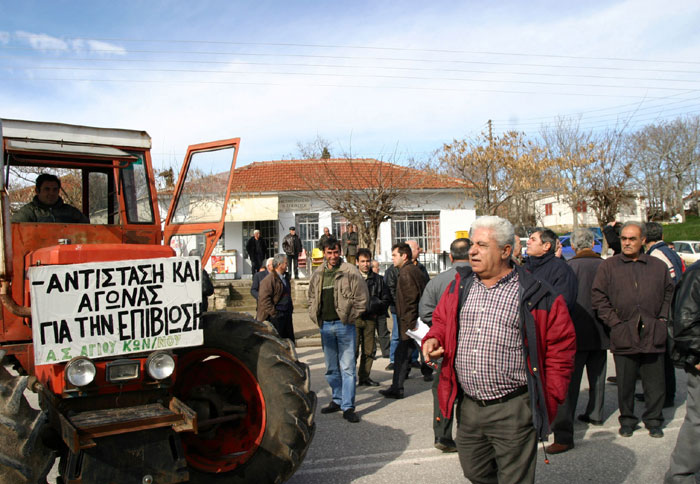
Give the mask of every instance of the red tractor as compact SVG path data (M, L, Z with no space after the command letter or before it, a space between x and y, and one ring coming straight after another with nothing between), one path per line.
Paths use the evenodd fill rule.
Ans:
M239 143L239 138L189 146L178 182L171 187L172 201L162 226L150 153L151 141L146 132L4 119L0 123L0 215L0 299L2 303L0 345L0 483L43 483L58 456L59 483L205 483L283 482L291 476L303 460L314 433L315 394L311 391L308 366L298 360L293 343L279 338L273 327L240 313L201 312L201 271L222 234ZM59 175L62 198L77 208L89 223L69 223L47 219L13 222L10 214L34 194L33 178L41 171ZM36 392L40 411L28 403L29 392Z

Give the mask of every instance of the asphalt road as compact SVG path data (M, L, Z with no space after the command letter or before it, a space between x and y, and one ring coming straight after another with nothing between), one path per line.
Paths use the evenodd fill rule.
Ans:
M317 430L304 462L288 483L293 484L342 484L346 483L381 484L399 482L432 484L450 482L469 482L463 476L456 454L444 454L433 447L432 418L432 398L429 383L423 381L416 369L405 385L406 398L402 400L387 400L377 393L377 388L359 387L356 398L356 409L362 420L354 425L345 421L340 413L322 415L319 410L329 402L330 394L324 375L325 369L321 347L298 348L299 358L311 366L312 389L319 395L316 418ZM666 420L663 439L652 439L644 428L639 428L630 439L618 436L616 385L606 384L605 423L602 427L590 426L577 422L575 426L575 448L567 453L549 456L550 464L545 464L541 444L538 449L536 482L541 483L587 483L592 482L619 483L662 482L685 413L686 377L684 372L677 370L678 389L675 408L663 409ZM372 378L381 382L384 389L391 381L391 372L384 370L389 360L378 359L372 371ZM584 376L577 414L582 411L587 401L588 382ZM608 375L615 375L611 356L608 360ZM637 415L641 415L643 404L637 403Z

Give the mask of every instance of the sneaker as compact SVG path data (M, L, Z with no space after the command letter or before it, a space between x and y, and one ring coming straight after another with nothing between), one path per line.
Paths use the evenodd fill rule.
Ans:
M435 439L434 447L440 450L445 453L455 452L457 451L456 444L452 439L437 437Z
M343 418L348 421L352 423L356 423L360 421L359 417L355 412L353 408L343 411Z
M394 369L394 363L390 363L386 366L385 370L388 370L393 371Z
M659 427L651 427L647 430L649 431L649 435L654 438L663 438L664 434L661 428Z
M621 426L619 430L619 434L623 437L630 437L633 435L633 431L634 431L633 427L625 426Z
M327 414L336 412L340 410L341 409L340 405L339 405L333 401L331 401L328 406L325 407L321 409L321 413L323 414Z

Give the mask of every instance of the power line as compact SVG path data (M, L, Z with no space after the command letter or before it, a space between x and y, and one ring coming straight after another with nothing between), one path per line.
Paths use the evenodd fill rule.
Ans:
M271 75L294 76L357 78L403 80L472 82L539 85L550 86L578 87L616 89L634 89L680 91L687 91L687 88L673 87L640 86L601 84L564 83L556 82L517 80L485 79L476 79L451 77L394 76L390 75L368 74L351 73L347 74L335 73L325 73L321 74L315 73L277 71L265 72L205 70L197 69L147 69L104 67L41 66L40 66L23 69L27 70L59 70L76 71L131 72L190 73L228 75L258 75L267 76ZM18 68L10 65L10 68Z
M581 56L550 54L540 54L513 52L456 50L452 49L434 49L378 46L368 46L333 44L285 43L247 42L223 41L197 40L162 39L138 39L116 38L90 38L76 37L67 39L72 40L117 42L191 44L228 45L260 46L271 47L304 47L338 49L350 49L407 52L438 53L480 55L512 56L521 57L534 57L589 60L599 60L621 62L657 63L690 64L700 65L700 61L684 61L661 59L648 59L613 57Z

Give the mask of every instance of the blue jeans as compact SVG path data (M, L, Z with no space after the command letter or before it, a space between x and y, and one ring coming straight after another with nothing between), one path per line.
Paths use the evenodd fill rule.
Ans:
M400 338L399 331L397 314L391 313L393 324L391 335L390 350L390 364L395 362L394 358L397 345L398 346ZM415 349L411 356L411 362L414 362L418 360L419 350Z
M333 321L323 321L321 329L321 338L326 367L325 375L332 392L332 401L340 405L342 410L354 409L355 405L356 377L355 352L356 340L356 329L354 324L344 324L339 320Z

